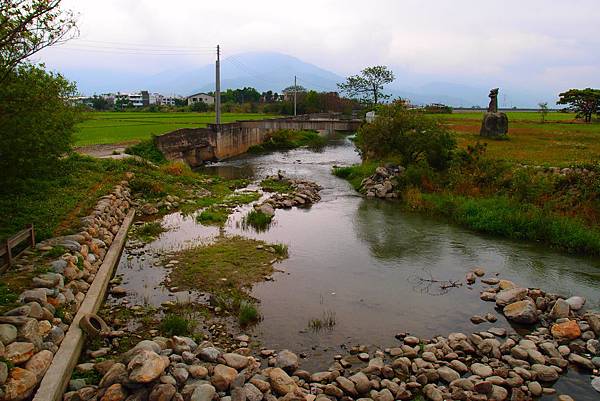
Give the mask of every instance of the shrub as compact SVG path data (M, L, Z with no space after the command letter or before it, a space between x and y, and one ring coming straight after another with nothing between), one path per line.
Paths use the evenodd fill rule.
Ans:
M156 146L153 138L151 139L142 141L137 144L131 146L125 149L125 153L138 156L142 158L150 161L157 164L161 164L166 163L166 159L162 153Z
M159 196L164 194L164 189L162 185L158 182L154 180L147 178L139 176L135 176L130 182L130 187L133 192L140 192L147 196Z
M160 170L165 173L170 175L177 176L188 175L193 173L190 167L186 164L180 161L174 161L166 164L160 167Z
M186 318L175 314L167 314L162 320L160 326L160 331L166 335L171 336L178 335L176 336L189 335L193 327L192 322Z
M366 160L379 159L384 159L391 156L400 156L403 166L425 162L433 168L440 170L447 168L456 147L456 141L449 131L434 118L427 116L421 112L407 109L404 104L398 102L393 104L381 106L378 110L378 117L371 123L362 125L357 132L356 143L361 153Z

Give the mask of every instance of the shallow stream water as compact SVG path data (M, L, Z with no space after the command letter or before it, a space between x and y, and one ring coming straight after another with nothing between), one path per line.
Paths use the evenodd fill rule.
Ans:
M353 345L364 344L371 350L397 345L394 334L402 331L426 338L458 331L470 333L496 326L516 330L494 308L494 304L478 299L482 284L441 290L437 280L464 281L465 273L482 266L488 277L498 275L522 285L567 295L579 295L587 297L587 308L600 309L600 260L562 254L540 244L513 241L483 235L419 214L404 212L396 202L363 199L346 182L331 175L332 166L353 164L361 161L348 139L337 139L319 153L304 149L258 156L246 156L204 168L204 172L230 178L245 177L259 179L281 170L288 176L312 180L323 186L322 201L307 209L278 210L269 230L261 233L241 227L241 220L250 207L245 207L232 214L224 229L225 233L242 235L289 246L289 258L276 266L284 272L274 274L274 280L255 285L252 295L258 299L263 320L248 333L257 337L264 346L275 349L286 348L309 355L301 367L310 370L326 370L335 354L342 353ZM124 253L117 273L125 275L125 286L134 292L137 302L156 304L175 297L190 297L187 293L172 294L161 286L167 270L154 265L151 255L133 257ZM193 217L175 213L164 217L163 224L169 230L144 248L149 251L172 251L206 241L219 234L219 228L201 226ZM559 392L569 394L577 400L598 400L598 394L591 388L589 376L572 370L555 385ZM468 318L476 314L482 315L489 312L499 317L495 324L473 325ZM309 320L325 317L335 319L333 327L316 331L309 328Z

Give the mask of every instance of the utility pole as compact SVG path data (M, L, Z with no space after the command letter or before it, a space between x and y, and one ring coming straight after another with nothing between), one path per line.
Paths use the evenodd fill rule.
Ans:
M221 104L220 81L220 47L221 46L217 45L216 71L215 94L215 105L216 119L215 123L218 125L221 124Z
M294 116L298 115L297 114L297 78L298 77L294 76Z

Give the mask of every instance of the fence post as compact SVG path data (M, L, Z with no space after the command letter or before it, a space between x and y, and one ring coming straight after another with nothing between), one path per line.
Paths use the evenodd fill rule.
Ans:
M30 231L31 247L34 248L35 248L35 231L34 226L33 224L29 224Z

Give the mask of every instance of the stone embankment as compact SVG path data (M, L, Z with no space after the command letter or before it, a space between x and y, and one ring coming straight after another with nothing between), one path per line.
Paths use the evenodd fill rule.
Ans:
M500 326L469 334L458 333L426 339L400 333L395 336L399 343L387 349L370 350L365 346L352 347L349 355L338 355L325 371L310 373L300 368L300 359L288 349L278 352L264 348L254 354L248 347L249 337L242 335L235 338L240 348L226 353L209 342L198 343L187 337L155 337L151 340L143 340L119 358L77 365L76 370L81 373L97 372L102 378L97 386L72 386L73 390L64 395L64 401L147 401L315 401L381 401L410 400L420 393L430 400L523 401L556 393L552 386L562 373L574 366L586 372L597 374L600 366L600 314L584 311L585 299L578 297L565 298L536 289L522 288L511 282L493 277L486 278L483 269L478 269L465 277L468 285L478 280L487 285L481 293L481 299L496 303L496 310L509 320L520 324L529 334L521 336ZM593 378L591 385L600 393L600 378ZM563 393L558 399L565 401L573 399Z
M269 216L273 216L276 209L283 209L285 208L309 206L321 200L319 193L322 187L314 182L298 179L287 178L280 173L277 175L267 177L267 179L284 183L289 185L292 190L286 193L276 193L260 204L255 205L255 209L261 211Z
M388 199L398 197L398 191L397 191L399 184L398 180L403 174L405 170L403 166L397 166L387 167L381 166L376 169L374 174L364 179L361 183L361 190L365 193L367 197L374 197Z
M0 316L0 400L11 401L19 401L31 397L47 371L77 311L84 300L107 251L120 227L130 207L130 194L127 181L122 181L110 194L101 198L90 215L82 218L80 231L76 234L52 238L37 244L37 252L27 252L16 267L15 274L33 275L29 288L20 293L18 298L19 305ZM53 253L65 252L59 257L51 261L45 256L48 252Z

